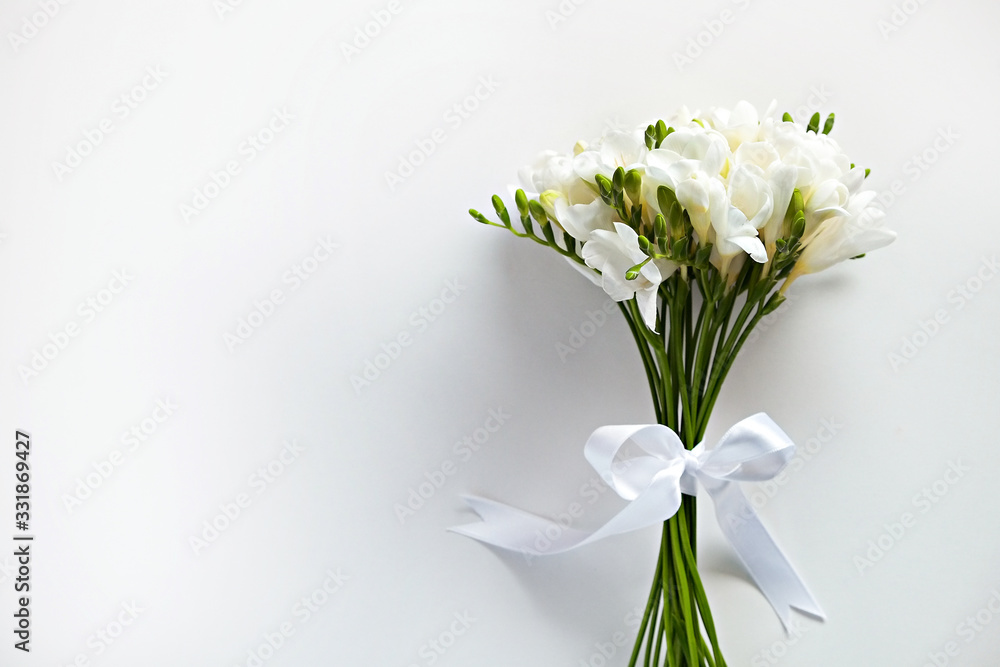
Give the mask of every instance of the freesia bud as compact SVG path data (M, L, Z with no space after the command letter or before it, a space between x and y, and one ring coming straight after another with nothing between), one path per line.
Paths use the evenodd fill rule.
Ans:
M515 194L515 203L521 217L524 217L528 215L528 201L526 195L522 189L518 189Z
M833 128L834 125L835 115L834 113L830 113L827 118L822 132L824 134L829 134Z
M633 205L638 205L640 199L640 195L642 184L642 176L638 171L633 169L626 173L624 179L624 188L626 193Z
M497 195L493 195L492 202L495 210L498 216L504 224L505 226L509 227L511 226L509 214L501 198Z
M534 200L530 200L528 203L528 208L532 217L540 224L546 224L548 221L548 217L540 203Z
M811 131L817 133L819 128L820 118L821 118L819 112L815 112L811 118L807 127L807 131Z

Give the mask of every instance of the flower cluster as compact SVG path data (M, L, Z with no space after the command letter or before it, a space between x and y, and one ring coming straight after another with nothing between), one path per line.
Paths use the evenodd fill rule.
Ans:
M884 212L872 204L876 192L862 188L869 171L852 163L829 135L835 120L831 113L822 126L818 112L805 124L794 121L787 113L780 119L774 117L774 102L761 119L753 105L741 101L733 110L713 109L703 116L683 109L673 118L627 132L609 132L595 142L579 142L571 155L546 152L519 173L523 188L514 193L523 232L515 229L503 201L495 195L493 202L500 224L473 210L469 212L482 223L501 226L559 251L618 302L633 300L645 325L654 332L667 279L679 272L684 281L695 280L704 297L719 299L728 291L751 292L759 282L763 296L781 279L783 291L797 276L815 272L889 244L896 235L882 226ZM784 299L779 292L761 308L773 309Z

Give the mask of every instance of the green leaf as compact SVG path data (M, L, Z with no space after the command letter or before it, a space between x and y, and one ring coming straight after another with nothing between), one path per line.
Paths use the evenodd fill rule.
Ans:
M546 221L541 224L543 234L546 240L551 246L558 247L557 243L556 243L553 225L546 220Z
M686 258L689 240L686 236L675 241L672 246L671 253L675 260Z
M775 311L780 305L786 301L786 297L776 291L769 299L765 305L762 314L765 316Z
M565 247L569 253L576 255L576 240L567 232L563 230L563 239Z
M852 259L852 260L864 258L866 255L866 253L865 253L849 258Z
M700 268L707 268L710 260L712 248L712 244L707 244L700 247L697 252L695 258L695 265Z

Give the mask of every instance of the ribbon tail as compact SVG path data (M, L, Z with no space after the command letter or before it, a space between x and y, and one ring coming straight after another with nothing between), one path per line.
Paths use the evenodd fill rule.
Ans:
M789 632L792 621L792 608L821 620L825 620L825 613L804 582L763 524L737 483L718 480L703 480L703 484L712 496L718 521L723 532L733 547L752 578L773 608L781 621L785 632Z
M683 465L673 465L658 473L647 488L601 527L592 532L576 529L495 501L475 496L465 496L465 500L484 521L450 528L449 530L501 548L534 556L561 553L612 536L648 527L662 522L677 512L681 503L679 479L683 471Z
M467 503L480 517L482 521L448 528L448 530L504 549L534 556L565 552L578 546L591 536L588 532L568 527L499 502L476 496L463 496Z

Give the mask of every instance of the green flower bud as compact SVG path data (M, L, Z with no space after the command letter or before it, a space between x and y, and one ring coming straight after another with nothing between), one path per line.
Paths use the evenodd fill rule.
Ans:
M661 254L665 254L669 245L668 229L666 220L662 214L657 214L654 220L654 234L656 238L656 244L658 249Z
M626 280L634 280L638 277L640 273L642 268L650 261L650 258L647 258L640 263L632 267L626 271L625 276Z
M624 180L625 172L623 167L619 166L613 174L612 182L615 192L622 192L624 185Z
M791 234L793 239L799 239L804 235L806 221L803 211L798 211L792 223Z
M509 214L501 198L497 195L493 195L492 202L495 210L498 216L504 224L505 226L509 227L511 226Z
M646 127L645 133L645 144L648 150L654 149L657 141L656 132L656 128L651 124Z
M664 185L662 185L657 188L657 201L661 212L665 215L669 215L672 205L677 202L675 194L670 188Z
M835 113L830 113L827 118L824 125L822 133L825 134L829 134L834 127Z
M815 112L811 118L807 127L807 131L811 131L815 133L818 133L819 126L821 117L819 112Z
M602 174L596 174L595 179L598 186L601 197L608 203L607 200L610 194L613 190L613 184L609 179Z
M483 224L491 224L489 220L484 217L480 212L474 209L469 209L469 214L475 219L479 222Z
M515 203L521 217L523 218L528 215L528 201L526 195L522 189L518 189L515 194Z
M675 240L685 236L685 227L681 204L675 200L669 210L669 220L671 236Z
M530 200L528 203L528 207L531 215L537 222L544 225L548 223L548 217L540 203L535 200Z
M624 187L625 191L633 205L638 205L640 201L640 197L642 182L642 177L638 170L633 170L626 172L624 179Z
M794 122L792 117L790 113L786 112L785 111L782 118L783 122Z

